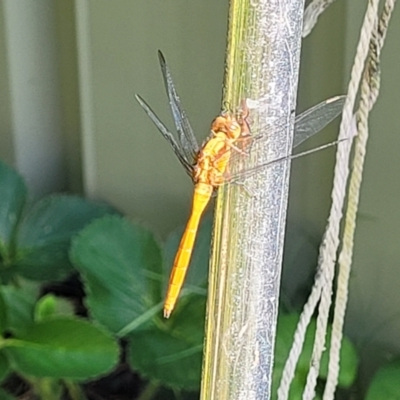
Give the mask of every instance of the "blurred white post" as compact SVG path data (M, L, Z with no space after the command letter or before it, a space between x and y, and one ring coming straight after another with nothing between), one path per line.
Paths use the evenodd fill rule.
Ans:
M270 398L271 383L283 246L286 217L290 163L283 161L261 171L256 176L246 179L245 184L253 195L234 185L220 191L217 204L212 258L210 272L207 324L201 400L265 400ZM258 165L290 153L291 149L299 65L303 10L303 0L231 0L225 92L224 100L232 107L239 105L241 99L248 98L255 101L247 102L256 107L250 113L253 133L261 127L269 132L267 140L253 146L247 167Z
M30 188L37 197L51 192L65 189L66 183L65 157L61 121L61 99L58 61L55 4L54 0L4 0L4 16L7 51L7 57L11 105L15 165L25 178Z

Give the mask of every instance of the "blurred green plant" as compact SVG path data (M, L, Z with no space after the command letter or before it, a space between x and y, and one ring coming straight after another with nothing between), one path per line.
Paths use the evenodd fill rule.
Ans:
M28 202L28 193L25 183L19 174L0 161L0 314L0 381L4 382L12 373L16 373L31 384L32 390L41 399L59 399L65 387L77 400L80 390L76 382L93 378L110 371L118 362L119 348L116 339L103 328L73 315L73 309L62 300L50 295L39 298L39 282L61 280L74 270L67 256L72 237L93 220L108 214L117 214L111 207L72 196L56 195L44 198L31 206ZM2 389L0 393L1 399L14 398ZM37 282L29 283L26 279Z
M300 316L297 312L289 314L280 314L278 318L278 323L275 350L275 355L272 388L272 395L271 399L277 399L277 391L282 375L284 366L293 342L294 333ZM306 334L303 349L297 366L296 373L291 385L289 399L300 399L306 384L307 375L309 370L313 348L316 326L316 321L312 320ZM342 389L349 389L357 377L358 359L357 351L351 342L345 337L342 342L340 361L340 370L338 380L338 386ZM331 330L331 326L329 326L326 342L327 346L322 358L319 376L319 383L315 397L315 399L322 399L324 384L328 371L328 359Z
M170 236L163 250L149 231L137 225L131 224L122 218L113 216L99 219L86 228L74 239L71 254L71 259L83 276L85 290L87 294L86 303L92 317L115 334L126 339L128 343L128 361L132 369L138 372L149 380L151 385L159 384L176 389L197 390L200 384L205 305L205 288L207 277L207 268L211 230L211 218L206 219L202 224L185 288L177 308L169 320L162 319L162 301L168 279L173 257L179 242L181 229ZM275 392L289 351L299 314L281 314L278 325L278 334L275 353L275 368L273 381ZM315 322L309 329L291 393L291 399L298 399L304 387L312 350ZM355 349L346 338L342 348L342 361L339 385L344 388L350 387L356 376L358 360ZM322 361L320 380L327 376L327 356Z
M386 364L378 370L371 382L365 399L368 400L379 400L383 399L388 400L400 400L400 360L396 359Z
M129 222L107 206L68 196L50 196L31 206L27 206L27 190L21 177L9 167L0 163L0 192L5 194L0 204L0 276L2 283L0 291L0 382L5 382L13 371L31 384L32 391L42 399L59 399L66 390L71 399L85 399L80 384L110 372L118 363L120 351L117 340L122 339L128 365L149 383L137 399L193 399L200 385L209 249L211 238L211 218L205 218L201 226L186 283L177 307L170 319L166 320L162 317L162 303L172 263L183 229L175 230L162 246L152 233L138 224ZM40 297L38 283L61 280L74 271L79 271L86 296L85 301L91 321L75 317L69 303L51 295ZM275 391L288 353L299 314L284 314L279 317L273 382ZM298 399L304 385L312 347L314 325L310 327L290 395L291 399ZM357 357L352 344L345 340L342 350L342 366L339 384L343 387L350 387L356 375ZM327 362L323 361L320 380L326 376ZM0 398L12 398L9 394L0 392Z
M151 382L158 382L172 388L189 390L198 388L200 383L206 295L207 272L211 226L211 219L206 219L202 225L183 293L172 318L167 320L162 317L162 302L172 260L178 245L181 231L171 235L163 249L150 231L117 216L109 216L96 221L86 228L74 239L71 251L71 259L82 276L87 297L86 301L91 317L116 335L125 339L128 344L128 361L132 369L137 371Z

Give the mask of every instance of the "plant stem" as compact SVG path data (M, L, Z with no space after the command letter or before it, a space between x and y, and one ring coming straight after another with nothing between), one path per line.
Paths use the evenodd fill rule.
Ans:
M206 334L201 395L201 400L235 400L245 398L261 400L269 400L272 375L272 366L278 308L278 303L288 192L290 164L287 162L260 170L259 174L247 179L244 183L255 194L251 197L245 196L241 190L230 185L219 191L216 207L213 246L210 267ZM250 112L249 119L253 133L263 133L267 129L273 133L253 145L251 154L244 163L247 169L290 154L292 138L299 65L302 19L304 0L230 0L228 45L224 94L224 102L234 109L245 98ZM230 165L234 173L237 166ZM282 130L282 121L287 122Z
M68 380L64 380L64 384L67 390L69 395L71 398L71 400L86 400L86 397L80 386L76 383L72 381Z
M159 390L160 386L158 383L152 382L150 381L147 385L142 391L137 399L138 400L150 400L154 397L155 393Z
M59 400L62 392L62 387L59 381L55 379L49 378L31 378L27 380L29 380L33 386L35 393L39 396L40 400Z

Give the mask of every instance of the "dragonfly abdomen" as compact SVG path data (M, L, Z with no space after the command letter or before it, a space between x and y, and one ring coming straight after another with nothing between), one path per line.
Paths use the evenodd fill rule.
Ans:
M168 318L173 310L178 298L185 279L193 250L194 245L197 234L199 223L202 215L206 207L209 202L213 192L213 188L211 185L204 183L197 183L195 187L192 206L192 211L185 230L180 242L178 250L174 262L171 274L167 293L164 305L164 317Z

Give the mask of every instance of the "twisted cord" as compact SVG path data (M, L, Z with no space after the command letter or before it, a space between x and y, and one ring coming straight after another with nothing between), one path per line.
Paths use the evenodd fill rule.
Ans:
M292 345L286 362L284 368L278 392L278 400L286 400L289 396L290 385L295 375L295 369L303 347L307 328L321 296L322 288L325 284L324 277L320 272L322 270L318 270L310 296L309 296L301 314L300 319L297 325ZM320 260L318 264L322 264Z
M353 252L356 221L364 163L368 138L368 119L379 93L380 83L379 59L390 18L394 7L395 0L387 0L379 24L375 20L369 47L368 62L365 69L361 86L359 107L357 112L358 128L358 134L355 140L355 150L349 187L349 191L343 236L343 244L339 259L339 272L335 303L335 308L330 349L328 375L324 393L323 400L333 400L339 374L340 351L343 331L344 319L348 296L348 289Z
M304 12L303 21L303 27L302 38L306 37L312 30L316 24L319 16L325 11L325 9L329 7L335 0L314 0L309 4Z
M321 358L325 347L326 331L332 298L332 284L334 276L334 268L339 240L340 224L346 191L347 180L349 172L349 162L352 139L338 146L332 194L332 204L325 237L325 246L321 247L323 264L321 266L322 272L326 275L328 282L323 289L318 311L317 326L311 363L303 396L303 400L310 400L314 398L317 379L319 372ZM353 110L365 63L368 54L370 41L376 18L379 0L370 0L367 9L362 28L349 83L347 99L344 107L340 130L339 139L350 137L351 130L353 125Z
M338 147L334 184L332 194L332 206L325 235L320 249L319 268L311 294L304 308L294 336L293 344L286 362L278 392L278 400L284 400L288 398L290 384L294 376L295 369L303 346L306 330L319 298L322 298L319 308L319 316L317 322L316 338L306 387L302 399L312 399L315 394L315 386L319 371L320 360L324 349L327 323L331 300L336 254L339 243L339 228L345 196L348 173L348 167L351 145L350 140ZM379 55L386 33L391 14L396 0L387 0L378 27L376 23L377 7L379 0L369 2L369 3L360 38L350 80L347 100L344 109L339 138L355 136L355 125L352 113L362 74L365 61L368 54L368 74L364 74L364 83L368 77L370 87L368 104L372 107L378 94L380 77L379 70ZM309 26L311 19L315 19L314 25L319 15L332 1L321 1L317 0L310 4L308 13L305 17L305 25ZM334 391L336 385L338 373L338 362L331 379L327 393ZM305 32L309 29L305 27Z

